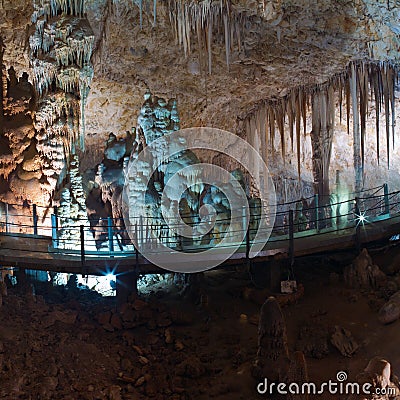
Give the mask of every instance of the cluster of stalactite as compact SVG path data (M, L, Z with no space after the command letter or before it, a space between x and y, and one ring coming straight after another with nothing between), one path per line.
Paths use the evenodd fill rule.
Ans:
M84 5L84 0L35 0L32 21L35 25L35 29L29 40L35 87L39 98L39 105L36 120L39 129L47 129L52 130L52 125L60 119L64 120L65 127L62 131L67 133L67 139L70 143L68 147L73 148L76 143L83 148L84 125L83 109L93 74L93 69L90 63L94 42L94 34L87 20L83 15ZM64 110L65 101L70 104L73 114L66 112L61 115L57 113L56 119L48 115L48 103L45 99L50 95L58 104L53 107L59 110ZM74 124L69 123L71 114Z
M50 17L57 16L60 12L67 15L78 16L82 16L84 13L84 4L85 0L41 0L37 1L34 1L33 5L34 7L34 11L31 20L35 25L39 19L43 16L46 20Z
M202 60L205 54L207 61L210 75L212 71L212 45L215 38L224 40L225 46L226 63L229 69L232 48L236 45L239 51L241 47L242 39L245 33L246 20L247 16L233 8L231 2L227 0L216 2L209 0L188 2L180 0L168 0L168 7L170 20L176 40L183 48L186 56L192 52L192 36L196 36L198 50L202 65L205 64Z
M43 159L43 171L54 190L56 186L65 176L70 154L75 152L76 147L84 150L84 108L93 75L93 68L90 62L94 44L94 35L87 18L83 15L84 9L84 0L34 0L34 11L31 19L34 26L34 32L29 36L30 55L33 74L33 80L38 100L38 104L34 124L37 134L36 149Z
M5 90L4 90L6 87L3 82L3 59L5 48L1 34L0 36L0 135L4 134L3 133L4 127L4 116L3 105Z
M300 177L301 170L301 132L306 133L308 115L310 110L312 114L312 128L311 135L313 151L313 165L315 181L326 188L321 192L328 190L328 174L336 114L338 109L341 121L345 105L348 133L353 133L354 153L355 183L356 190L361 189L364 166L365 152L366 123L369 109L372 105L375 109L376 127L376 148L379 162L380 121L384 112L388 168L390 160L390 136L394 142L395 102L395 88L398 78L398 67L388 62L360 61L352 61L344 71L335 75L326 82L312 86L302 86L294 88L281 98L264 100L258 103L254 109L248 114L244 121L244 128L249 142L255 146L259 144L264 160L268 162L269 149L274 149L275 134L279 134L282 157L284 161L287 152L285 136L289 134L292 147L296 142L298 173Z

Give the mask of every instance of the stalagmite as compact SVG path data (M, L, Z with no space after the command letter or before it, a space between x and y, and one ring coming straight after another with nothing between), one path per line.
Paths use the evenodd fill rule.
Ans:
M60 247L74 249L80 246L80 226L82 225L88 227L88 224L86 208L86 198L82 182L82 177L79 170L79 160L76 154L72 155L68 173L69 181L69 187L65 187L62 192L59 210L59 214L61 223L61 228L59 235Z
M299 388L301 388L303 384L309 382L307 363L303 352L300 351L296 351L291 358L291 360L286 380L287 384L297 383ZM309 398L308 393L301 393L301 390L300 393L294 393L288 394L287 399L290 400L308 400Z
M270 381L277 382L281 382L286 378L290 363L287 340L286 325L283 315L278 302L274 297L269 297L262 306L261 311L258 330L258 351L256 360L253 371L253 376L258 379L262 379L266 378Z
M400 389L398 379L392 372L392 368L390 363L387 360L377 356L373 358L369 361L367 366L362 372L357 375L355 381L360 385L366 385L363 387L368 387L368 391L370 394L352 392L348 397L347 400L371 399L378 400L396 399L400 394Z

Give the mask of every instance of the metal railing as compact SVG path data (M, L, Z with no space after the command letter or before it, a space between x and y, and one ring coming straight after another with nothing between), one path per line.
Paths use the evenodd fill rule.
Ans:
M51 239L50 251L67 255L80 257L84 265L85 258L93 256L116 257L138 256L137 247L133 245L130 236L134 236L137 245L156 250L156 244L158 240L173 250L199 251L212 247L222 239L230 226L229 234L238 240L231 240L229 247L238 246L248 255L250 245L255 243L255 238L261 217L256 207L250 209L250 223L248 223L245 216L232 221L229 217L217 220L219 232L212 230L207 234L194 240L188 240L174 232L174 224L167 225L163 219L139 217L130 221L131 235L129 235L121 218L94 218L75 220L73 225L68 225L68 219L59 215L56 206L51 214L48 207L39 210L37 205L24 206L0 203L0 233L16 236L21 234L36 238L44 236ZM360 226L400 214L400 191L389 193L387 183L378 187L348 194L333 194L326 198L318 195L308 198L277 205L274 209L268 209L262 218L271 218L275 214L275 221L270 238L271 242L289 241L289 255L293 258L295 238L321 235L329 233L341 234L353 230L357 238L360 234ZM196 226L198 216L184 214L183 219L191 220L188 225Z

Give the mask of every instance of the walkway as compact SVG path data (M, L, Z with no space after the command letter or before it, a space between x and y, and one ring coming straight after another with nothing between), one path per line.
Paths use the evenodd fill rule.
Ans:
M345 200L339 201L341 196L332 195L329 201L322 201L317 196L279 205L274 228L269 241L254 260L261 261L276 257L293 259L297 257L350 248L388 239L400 233L400 191L389 193L386 184L378 188L369 189L354 195L347 195ZM117 222L109 218L104 222L103 243L100 249L96 248L92 229L86 225L69 227L62 224L62 219L55 214L49 216L40 224L36 207L30 207L31 215L14 213L19 207L4 204L0 214L0 265L59 272L105 275L112 271L117 273L132 271L139 273L153 273L162 272L159 268L151 264L137 252L132 245L119 250L119 245L123 240ZM248 247L252 239L252 232L250 228L249 239L240 245L235 253L221 265L237 264L247 261ZM140 240L149 240L152 228L141 220L136 229ZM159 235L171 243L177 238L169 237L165 227L157 226ZM78 238L77 250L68 249L68 241Z

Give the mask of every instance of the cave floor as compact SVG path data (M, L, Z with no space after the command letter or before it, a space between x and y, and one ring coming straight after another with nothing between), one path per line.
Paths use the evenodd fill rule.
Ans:
M251 367L257 351L257 327L260 304L268 295L268 291L254 288L248 273L239 267L236 271L214 271L206 273L205 278L196 288L182 291L166 280L147 288L140 297L116 311L115 298L105 298L87 290L51 286L46 283L35 283L36 296L32 294L32 287L28 284L10 287L0 309L0 398L9 400L18 399L153 399L194 400L212 399L247 400L267 398L256 393L257 381L251 377ZM303 259L296 264L296 279L304 285L304 296L293 303L282 307L287 323L289 349L291 354L299 347L299 333L303 326L314 326L316 332L323 327L329 329L337 325L350 331L360 347L352 357L344 357L328 342L328 351L318 359L306 355L310 381L318 383L335 378L338 371L346 371L351 382L365 367L371 358L378 355L391 362L394 374L400 374L400 351L397 345L400 328L400 321L384 326L378 322L377 309L385 302L384 294L372 291L363 291L345 288L337 263L337 257ZM387 262L389 256L377 255L379 262ZM329 397L326 393L320 399L342 399L337 395ZM319 347L310 340L311 346Z

